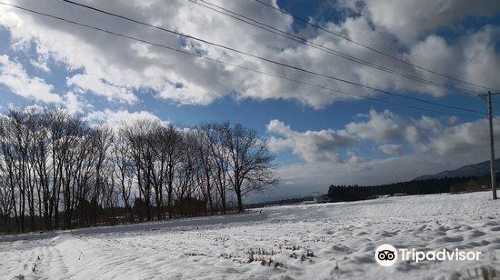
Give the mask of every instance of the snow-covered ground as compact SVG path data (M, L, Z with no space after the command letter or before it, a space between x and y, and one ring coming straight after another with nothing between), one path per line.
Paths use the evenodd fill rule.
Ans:
M0 236L0 279L7 279L92 279L297 279L486 279L494 274L500 275L500 201L491 201L489 192L457 195L434 195L388 198L360 202L299 206L273 207L241 215L196 218L167 222L55 232L41 235ZM426 261L417 263L400 261L390 267L383 267L377 264L374 258L375 248L384 243L392 244L397 248L413 248L424 251L445 249L452 250L481 251L480 261Z

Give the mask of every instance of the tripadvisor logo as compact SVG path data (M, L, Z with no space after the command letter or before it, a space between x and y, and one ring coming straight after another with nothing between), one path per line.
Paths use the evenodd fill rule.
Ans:
M378 247L375 253L375 258L378 263L383 266L392 266L397 260L397 251L394 246L387 244L385 244Z
M452 260L463 261L467 260L471 261L475 260L479 260L479 256L482 252L475 252L471 251L467 252L456 249L452 251L444 249L440 251L417 251L414 249L399 249L402 261L414 261L415 263L426 260L429 261L433 261L437 260L439 261ZM385 244L378 247L375 252L375 258L378 263L383 266L391 266L397 261L398 257L398 250L390 244Z

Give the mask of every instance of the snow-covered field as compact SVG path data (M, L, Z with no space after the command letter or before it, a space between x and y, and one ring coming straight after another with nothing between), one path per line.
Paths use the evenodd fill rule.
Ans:
M500 201L491 201L489 192L458 195L435 195L387 198L362 202L264 208L263 212L253 211L249 214L188 219L168 222L56 232L40 235L0 236L0 279L95 279L359 279L486 279L494 274L500 275ZM483 252L479 261L424 261L417 264L400 261L390 267L382 267L376 263L374 258L375 248L384 243L392 244L397 248L415 248L422 251L447 249L452 250L459 249Z

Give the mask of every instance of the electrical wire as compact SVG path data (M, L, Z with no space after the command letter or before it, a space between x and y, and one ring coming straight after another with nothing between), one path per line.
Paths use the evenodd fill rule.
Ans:
M362 47L379 54L391 59L414 67L427 72L452 80L465 84L477 87L488 90L499 91L485 86L480 85L461 79L448 75L440 73L431 69L421 66L398 57L369 46L365 44L360 43L342 34L333 32L317 24L310 22L310 21L294 15L283 10L279 8L269 4L261 0L244 0L247 1L253 1L272 9L280 13L290 16L296 20L313 27L316 29L319 29L329 34L343 39L355 45Z
M356 86L361 87L385 94L415 101L423 103L455 110L484 115L486 113L478 111L460 107L435 102L425 99L408 96L401 94L392 92L361 84L348 80L306 69L274 60L249 53L230 47L220 44L211 42L204 39L182 33L159 26L144 22L121 15L90 6L90 5L83 4L69 0L51 0L54 1L61 1L69 4L78 6L98 12L107 15L115 17L163 31L210 45L237 53L245 56L254 58L268 63L313 75L329 79Z
M327 90L345 95L348 95L383 103L389 104L402 107L444 115L454 115L472 119L479 118L476 116L446 112L424 108L406 104L399 103L359 94L351 93L323 86L309 83L279 75L274 74L231 63L205 56L201 54L189 52L184 50L152 42L132 36L111 31L98 27L83 23L78 22L57 16L37 11L16 5L0 2L0 5L8 6L14 8L30 13L47 17L60 21L83 27L105 33L111 35L136 41L164 49L169 50L189 56L203 59L224 65L238 68L263 75L269 76L288 81L308 86Z
M306 38L291 34L285 31L266 24L230 10L218 5L202 0L184 0L186 1L213 11L220 14L227 16L244 23L258 28L288 39L301 44L315 48L324 52L362 65L371 67L378 70L414 81L437 87L456 91L466 93L478 94L478 92L443 84L409 74L367 61L314 42L307 39Z

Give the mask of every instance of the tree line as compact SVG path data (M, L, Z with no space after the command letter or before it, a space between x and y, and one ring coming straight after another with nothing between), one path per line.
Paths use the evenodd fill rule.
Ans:
M240 124L232 124L228 122L203 124L193 128L181 129L152 120L137 121L124 124L118 128L112 128L106 125L91 125L83 118L63 109L30 107L23 109L14 109L0 117L0 215L3 231L15 230L19 232L91 226L120 221L159 220L176 217L225 213L235 207L240 213L244 208L243 199L251 192L262 191L279 182L274 176L273 155L269 152L267 140L258 136L257 132Z
M454 177L450 178L418 180L370 186L350 185L331 185L327 195L330 201L354 201L377 198L381 196L410 195L432 194L447 193L457 193L462 192L483 190L488 184L488 177Z

